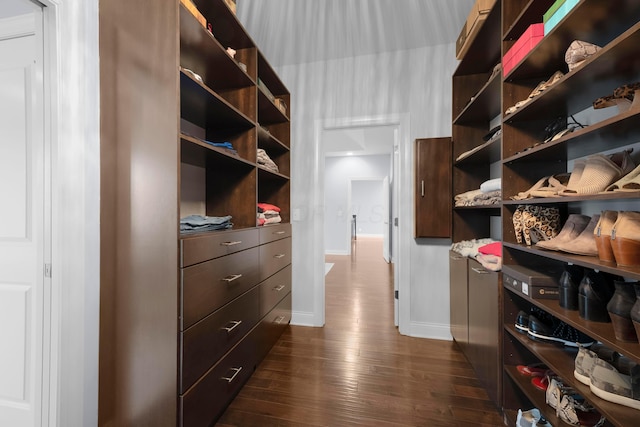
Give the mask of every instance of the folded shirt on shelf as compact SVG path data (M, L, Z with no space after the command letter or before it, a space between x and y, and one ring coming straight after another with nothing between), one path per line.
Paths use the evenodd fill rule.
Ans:
M192 233L228 229L232 228L233 224L231 221L232 216L225 216L221 217L197 215L189 215L191 216L184 217L180 219L180 233Z
M231 154L238 155L237 151L230 142L226 141L227 142L216 142L205 140L206 143L215 147L221 148L231 153Z
M466 206L479 206L499 204L502 198L501 190L496 190L488 192L484 192L478 189L479 190L472 190L455 196L455 201L454 205L457 207Z
M277 206L272 204L264 203L258 203L257 210L257 219L258 225L263 225L279 223L282 221L280 214L281 209Z
M264 149L258 149L257 152L257 163L274 172L279 172L279 168L278 167L273 160L269 157Z
M453 243L450 249L455 252L463 256L474 258L479 254L479 248L488 244L496 242L496 240L489 238L481 238L479 239L465 240L458 242Z

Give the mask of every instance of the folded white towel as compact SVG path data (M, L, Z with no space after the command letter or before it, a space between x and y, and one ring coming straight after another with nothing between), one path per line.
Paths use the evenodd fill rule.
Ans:
M494 178L496 179L491 179L482 183L480 187L480 189L483 193L487 193L492 191L501 190L501 178Z

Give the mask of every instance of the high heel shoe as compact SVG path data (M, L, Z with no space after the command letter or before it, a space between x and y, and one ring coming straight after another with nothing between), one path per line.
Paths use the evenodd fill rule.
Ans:
M640 212L627 211L623 211L618 213L617 219L612 228L611 235L611 245L616 262L620 266L640 266Z
M615 291L613 296L607 305L607 310L612 322L615 336L617 340L627 342L638 342L638 338L631 318L631 312L636 300L636 296L634 287L640 282L627 282L614 280Z
M537 242L535 246L537 248L548 250L559 250L561 244L575 239L582 233L589 223L591 219L589 216L578 214L570 214L567 220L559 233L554 238L544 241Z
M615 262L615 257L611 245L611 233L613 226L617 219L618 213L617 211L610 211L606 210L601 213L599 221L594 231L594 236L598 254L598 258L602 261L607 262Z
M516 211L519 213L519 222L515 212L513 218L514 228L518 242L522 244L522 238L518 236L522 235L527 246L531 246L534 243L550 240L558 234L559 229L560 217L558 208L532 205L519 205Z

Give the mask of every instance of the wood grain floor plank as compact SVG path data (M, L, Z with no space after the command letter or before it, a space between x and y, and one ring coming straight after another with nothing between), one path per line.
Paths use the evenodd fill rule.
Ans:
M352 245L352 256L328 256L327 261L335 264L326 277L326 326L319 328L289 326L216 425L220 427L284 427L355 426L406 427L410 426L453 427L465 426L480 427L503 425L502 417L488 397L464 356L453 342L401 336L394 325L392 267L382 260L382 239L360 238Z

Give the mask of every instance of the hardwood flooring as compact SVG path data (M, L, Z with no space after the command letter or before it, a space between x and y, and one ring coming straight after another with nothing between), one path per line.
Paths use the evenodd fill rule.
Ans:
M327 261L335 264L326 276L326 325L322 328L291 326L285 332L223 415L216 426L222 427L233 426L287 427L302 426L503 426L502 418L478 381L471 367L453 342L415 338L400 335L394 325L392 268L382 260L382 239L359 237L353 247L351 256L327 256Z

